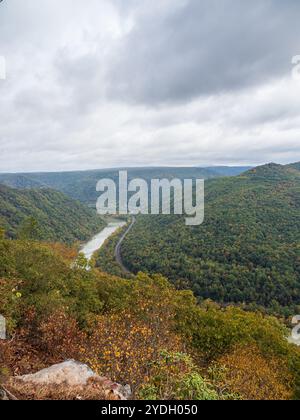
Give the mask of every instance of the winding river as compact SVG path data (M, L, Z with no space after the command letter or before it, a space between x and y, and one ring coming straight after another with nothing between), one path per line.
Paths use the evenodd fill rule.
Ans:
M126 222L119 220L116 219L108 224L106 228L105 228L100 232L96 235L87 243L81 248L81 254L82 252L89 261L90 261L94 253L101 248L107 239L112 235L120 228L124 227L126 224Z

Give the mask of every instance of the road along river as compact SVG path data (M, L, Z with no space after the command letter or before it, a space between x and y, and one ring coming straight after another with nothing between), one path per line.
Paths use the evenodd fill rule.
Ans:
M120 220L116 220L109 223L106 228L105 228L99 233L93 237L94 238L82 247L80 252L83 253L86 258L90 261L94 253L102 247L106 240L118 230L126 225L125 221Z
M125 266L122 260L121 249L122 244L124 240L133 227L136 222L136 218L133 216L131 223L128 228L122 236L118 242L115 249L115 258L117 262L122 269L125 274L131 274L130 272Z
M81 253L84 254L88 261L90 261L94 253L100 249L104 245L105 241L119 229L123 227L127 224L124 220L116 219L107 224L109 225L93 237L94 238L81 248ZM120 266L125 274L131 274L125 266L122 260L121 253L121 247L124 240L133 227L136 222L136 218L133 216L130 224L119 240L116 246L115 251L115 258L117 262ZM300 339L297 340L290 337L288 341L300 347Z

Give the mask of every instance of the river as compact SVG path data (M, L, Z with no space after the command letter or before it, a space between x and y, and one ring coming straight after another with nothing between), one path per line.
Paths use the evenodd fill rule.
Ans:
M109 225L91 239L90 241L83 246L80 252L84 254L86 258L90 261L94 253L101 248L107 239L112 235L120 228L125 226L127 222L120 220L117 220L117 219L107 224Z
M96 235L87 243L81 248L81 253L84 254L88 261L90 261L94 253L102 247L107 239L112 235L119 229L125 226L128 223L118 219L116 219L108 223L107 227L100 232ZM122 242L137 220L133 217L131 224L127 230L123 235L119 241L116 247L115 252L115 256L117 261L125 273L129 274L129 272L124 266L121 258L120 249ZM287 340L292 344L294 344L300 347L300 339L296 340L291 337Z

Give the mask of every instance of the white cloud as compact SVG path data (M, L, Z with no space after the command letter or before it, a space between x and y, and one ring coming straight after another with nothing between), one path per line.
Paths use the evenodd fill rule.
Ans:
M206 37L201 49L193 48L199 41L198 27L191 26L194 21L209 35L214 28L209 7L201 14L194 0L165 0L158 3L145 0L126 0L126 4L117 0L90 0L84 3L78 0L44 0L40 2L33 0L10 0L0 5L0 54L5 56L7 63L7 79L0 82L0 171L65 170L125 166L160 165L257 164L269 161L286 162L300 160L300 84L292 80L289 51L293 46L287 44L296 30L286 20L300 5L293 0L286 1L285 6L277 0L261 1L246 22L261 16L269 9L273 12L264 33L262 28L248 27L249 34L243 50L238 39L233 39L232 34L239 33L243 22L230 22L234 29L229 31L230 21L224 23L224 37L236 45L222 44L222 37L218 35L216 39ZM213 56L225 47L221 62L225 77L214 81L212 62L204 57ZM191 77L183 80L180 73L184 67L206 79L206 85ZM238 53L235 71L242 71L237 83L232 83L233 69L230 57L231 52ZM257 32L268 37L279 26L281 39L266 39L260 49ZM229 0L237 3L239 14L248 10L243 0ZM176 35L171 46L167 41L175 21ZM250 59L255 63L253 72L247 67ZM265 48L269 48L268 55L262 60ZM230 18L231 14L223 10L224 16Z

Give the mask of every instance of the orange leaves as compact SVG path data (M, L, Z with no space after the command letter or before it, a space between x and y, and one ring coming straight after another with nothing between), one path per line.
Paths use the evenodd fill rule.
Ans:
M250 400L288 400L292 398L291 383L291 378L286 368L280 359L276 358L266 360L261 354L256 346L250 346L248 347L236 348L236 350L230 354L219 359L219 365L223 367L223 385L232 392L239 394L243 399Z
M71 262L75 260L78 254L78 250L74 247L68 246L62 243L55 242L53 243L48 243L43 245L48 248L54 252L59 255L65 260L69 262Z
M180 341L174 334L170 332L170 328L162 328L160 323L156 322L158 318L155 314L155 305L152 305L152 315L146 317L133 315L132 310L127 309L117 314L113 313L103 316L97 318L97 324L93 326L93 331L87 343L85 357L89 360L93 367L99 374L107 376L119 382L125 383L129 383L136 388L146 381L145 377L149 379L151 367L154 361L157 360L162 349L176 349L180 348ZM133 311L137 312L139 308L144 315L145 304L140 304L138 301ZM166 319L165 326L169 323Z
M78 358L80 354L85 352L85 343L87 338L85 333L79 330L77 323L75 320L69 317L64 312L55 312L46 321L42 322L38 329L40 347L44 354L55 364L70 358Z
M0 306L6 315L17 302L21 315L15 338L12 342L0 343L0 367L7 368L14 374L30 373L71 358L87 364L98 373L120 383L132 385L135 397L177 399L214 399L218 398L271 399L289 399L292 395L291 388L295 386L300 358L292 353L285 337L285 328L275 319L233 307L222 308L208 301L198 307L191 292L177 291L161 276L150 277L141 273L131 282L92 272L76 272L76 277L71 276L72 272L68 270L68 281L62 282L63 265L53 278L46 259L47 269L43 276L37 275L33 282L25 279L31 287L25 288L21 281L0 279ZM208 364L218 359L212 383L201 375L210 371ZM294 376L291 380L286 367L288 363ZM284 363L273 355L283 355ZM29 293L36 289L36 299ZM17 300L16 295L20 290L23 295ZM187 354L188 350L194 354L194 360ZM255 343L257 346L244 347L248 343ZM76 320L64 312L78 316ZM62 299L63 292L67 296Z
M175 333L178 310L183 305L183 301L190 303L190 299L184 299L180 292L176 292L165 279L159 276L150 277L140 273L135 281L130 285L131 289L130 294L124 295L124 307L116 312L110 312L96 318L89 329L91 333L86 344L86 351L83 357L83 361L88 362L99 374L107 376L121 383L129 383L135 390L149 381L153 373L153 366L160 360L162 350L174 352L183 350L184 346L181 340Z

